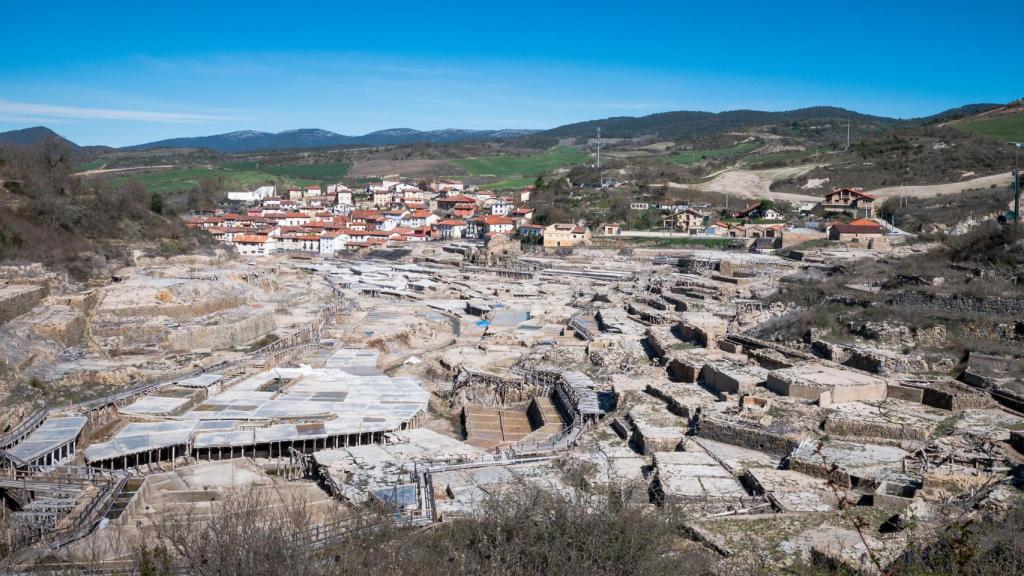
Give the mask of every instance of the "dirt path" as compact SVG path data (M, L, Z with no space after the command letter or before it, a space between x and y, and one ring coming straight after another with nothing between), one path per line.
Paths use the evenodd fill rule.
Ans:
M700 190L753 198L767 198L797 202L817 202L821 200L819 196L791 193L774 192L770 190L771 184L776 181L789 179L806 173L816 168L814 164L763 170L731 169L717 173L708 180L695 186ZM667 184L671 187L685 187L682 185Z
M872 195L882 198L897 196L901 194L911 197L925 198L945 194L956 194L968 190L989 188L993 185L1000 186L1010 185L1012 175L1008 172L953 183L930 185L907 186L903 187L897 186L880 188L868 191Z
M101 169L88 170L76 173L73 175L80 176L91 176L95 175L144 170L155 169L174 168L176 165L154 165L150 166L133 167L123 168Z

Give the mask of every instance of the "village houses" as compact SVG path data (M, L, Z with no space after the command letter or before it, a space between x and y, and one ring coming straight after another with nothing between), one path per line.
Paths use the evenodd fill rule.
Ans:
M584 226L570 224L556 223L548 226L544 229L543 236L543 246L552 248L563 247L573 247L587 245L591 244L592 234L588 228Z
M840 189L833 189L832 192L826 194L820 206L825 215L846 214L854 218L874 218L876 209L875 205L876 201L875 197L865 193L859 188L844 188Z

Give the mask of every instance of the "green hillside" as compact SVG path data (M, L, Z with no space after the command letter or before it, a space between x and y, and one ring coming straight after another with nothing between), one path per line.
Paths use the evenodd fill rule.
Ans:
M506 155L502 156L458 159L453 161L460 165L472 176L492 176L506 179L514 177L527 178L559 168L587 162L588 155L574 148L564 146L560 146L552 150L540 154L521 156Z
M149 191L163 193L189 190L197 187L204 178L222 178L226 190L240 190L251 189L264 184L274 184L279 175L263 171L230 169L222 167L184 167L138 175L123 176L111 179L108 183L114 187L122 186L131 180L137 180L146 186ZM320 183L319 178L283 176L282 178L287 185L302 186ZM297 168L295 167L280 167L284 168Z
M340 162L333 163L302 165L268 166L261 167L260 171L287 178L297 178L312 179L336 181L347 175L351 166L347 163Z
M955 128L975 134L994 138L1010 142L1024 142L1024 111L1011 114L962 120L952 124Z

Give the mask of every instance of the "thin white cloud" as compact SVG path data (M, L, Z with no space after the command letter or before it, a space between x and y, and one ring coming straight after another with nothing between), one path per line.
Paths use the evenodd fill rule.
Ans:
M165 123L200 123L214 121L228 121L241 119L233 116L185 113L99 108L94 108L15 102L0 99L0 115L11 117L26 117L46 119L114 120Z

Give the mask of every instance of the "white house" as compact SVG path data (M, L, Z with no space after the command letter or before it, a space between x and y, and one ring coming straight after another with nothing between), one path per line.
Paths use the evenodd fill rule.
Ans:
M400 221L400 224L405 227L414 228L420 228L424 226L429 226L438 220L438 216L427 210L415 210L405 213Z
M347 237L342 231L331 231L320 235L319 251L321 255L329 256L340 250L344 250Z
M463 191L465 187L463 181L453 180L435 180L431 186L438 192L455 191Z
M493 232L506 234L510 235L515 227L514 220L503 216L487 215L482 215L468 220L467 233L467 237L478 238L482 238L487 234Z
M507 199L501 198L503 199L497 199L490 203L490 211L492 215L501 216L507 216L513 212L514 208L514 203Z
M284 226L301 226L308 223L314 219L310 215L300 212L288 212L284 218L279 220L278 223Z
M464 237L467 225L465 221L456 219L440 220L436 225L440 238L445 240L460 239Z
M233 238L232 243L236 248L240 255L265 256L276 250L276 244L274 238L270 236L256 235L241 235Z

